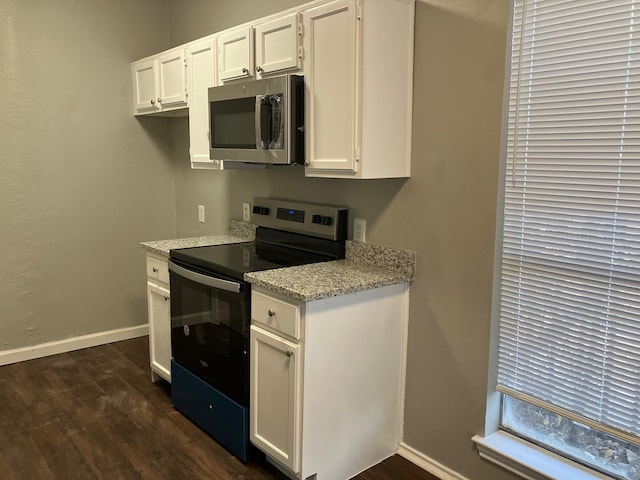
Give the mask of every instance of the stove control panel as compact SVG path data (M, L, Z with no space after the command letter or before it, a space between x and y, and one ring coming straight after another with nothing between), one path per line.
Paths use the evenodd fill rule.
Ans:
M315 204L289 200L258 197L254 199L251 223L264 227L317 236L334 240L345 240L347 235L348 215L348 208L343 206Z
M305 210L300 210L285 208L278 208L276 216L277 219L291 221L300 223L304 223L305 219Z

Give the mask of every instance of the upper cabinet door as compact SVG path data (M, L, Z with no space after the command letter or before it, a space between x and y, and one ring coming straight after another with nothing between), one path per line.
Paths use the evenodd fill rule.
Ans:
M256 50L256 71L261 75L288 70L299 69L302 54L301 45L302 33L299 14L294 13L260 25L255 27Z
M229 80L244 78L254 76L254 40L252 27L246 27L229 32L218 37L218 66L219 78L221 82Z
M356 128L356 19L354 2L350 0L336 0L304 12L304 67L306 91L305 96L305 131L308 132L306 144L306 158L309 163L307 174L314 170L333 170L355 172L357 155Z
M310 163L304 172L306 176L338 178L389 178L410 176L413 91L413 50L415 1L411 0L337 0L304 11L304 38L305 108L306 160Z
M209 159L209 123L208 100L208 89L216 85L216 38L208 38L192 44L187 49L189 108L190 159L192 168L220 169L220 162Z
M159 72L158 79L158 97L157 102L160 103L163 109L183 107L187 106L186 83L186 70L185 51L182 47L162 54L158 57L158 68Z
M133 63L132 68L134 114L142 114L154 112L158 110L156 84L157 86L157 65L156 61L152 59Z

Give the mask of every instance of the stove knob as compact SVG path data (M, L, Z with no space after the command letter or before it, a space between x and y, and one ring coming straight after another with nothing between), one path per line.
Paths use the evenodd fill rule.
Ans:
M322 222L321 220L322 225L326 225L327 226L332 225L332 217L326 216L324 217L322 217Z
M312 223L315 224L321 224L322 222L322 216L316 214L312 216Z
M268 215L270 211L268 207L263 207L255 205L254 204L252 211L253 214L262 215Z

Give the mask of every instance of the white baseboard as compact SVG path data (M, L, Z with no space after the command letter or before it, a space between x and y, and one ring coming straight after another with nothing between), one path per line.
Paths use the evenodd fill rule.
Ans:
M139 337L148 335L148 324L140 325L69 338L58 341L51 342L25 347L10 350L0 351L0 366L72 351L76 350Z
M403 457L426 471L442 480L468 480L467 478L443 465L403 442L401 442L398 448L397 454Z

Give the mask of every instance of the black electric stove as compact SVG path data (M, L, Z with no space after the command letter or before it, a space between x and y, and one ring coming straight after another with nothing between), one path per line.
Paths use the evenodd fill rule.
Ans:
M170 250L169 262L171 298L172 398L174 406L242 460L246 461L249 454L249 427L250 286L244 279L244 273L344 258L347 226L347 208L264 198L255 198L251 221L257 225L256 241Z

